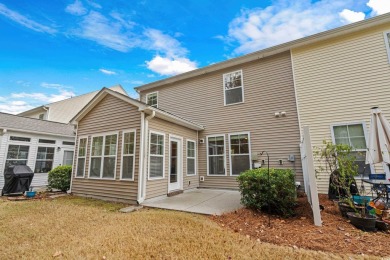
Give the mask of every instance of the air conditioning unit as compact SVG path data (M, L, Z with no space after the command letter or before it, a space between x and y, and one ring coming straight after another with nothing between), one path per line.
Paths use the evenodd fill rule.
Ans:
M200 176L200 182L204 182L204 178L205 180L204 176Z
M205 142L205 140L206 139L203 138L199 139L199 143L202 144L206 143Z

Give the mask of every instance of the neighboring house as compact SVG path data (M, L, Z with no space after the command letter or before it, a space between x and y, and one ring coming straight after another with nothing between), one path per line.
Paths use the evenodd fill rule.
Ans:
M310 128L312 145L318 147L322 146L322 141L325 140L352 145L360 154L358 158L359 171L366 176L375 169L365 165L366 144L370 125L370 108L378 105L385 115L390 119L390 105L388 92L390 88L390 13L370 19L352 24L313 36L306 41L312 40L312 42L303 46L292 49L293 66L300 122L301 127L307 124ZM327 193L328 187L329 175L322 173L317 178L320 193ZM376 171L383 172L389 170L387 166L383 169L382 165L377 165Z
M59 165L71 165L73 161L75 131L74 126L60 123L46 121L18 116L4 113L0 113L0 189L2 189L4 184L4 173L10 165L28 165L35 173L32 184L33 187L42 186L47 185L47 172Z
M45 120L63 123L69 123L72 118L87 104L91 101L94 96L99 92L97 91L92 92L70 98L60 101L37 107L19 114L17 115L21 116L40 119ZM117 85L110 88L110 89L126 95L127 95L126 91L119 85Z

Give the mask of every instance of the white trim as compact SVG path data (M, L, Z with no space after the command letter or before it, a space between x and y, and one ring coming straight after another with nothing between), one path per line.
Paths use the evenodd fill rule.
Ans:
M207 135L206 138L206 144L207 154L206 152L207 158L207 176L227 176L227 172L226 155L226 141L225 134L214 134L212 135ZM210 175L209 172L209 144L208 139L211 137L219 137L222 136L224 140L224 153L222 156L223 156L224 160L224 173L226 174L222 175L214 174ZM217 155L220 156L221 156L221 155Z
M366 143L366 147L368 147L367 134L368 130L367 132L366 122L364 121L353 121L349 122L340 122L331 124L330 127L332 139L333 144L336 144L335 140L334 129L332 129L336 126L340 126L357 125L362 125L364 134L365 141ZM375 168L374 166L370 164L370 167L371 173L375 173ZM362 152L367 152L367 148L365 149L357 149L353 151Z
M185 156L186 160L186 176L196 176L197 174L197 142L194 140L190 139L186 139L186 148L185 152L186 152ZM188 142L193 142L194 144L195 153L195 157L188 157ZM188 159L194 159L194 174L188 174Z
M145 96L145 103L150 106L156 108L158 108L158 98L159 94L158 96L158 91L154 91L154 92L147 93ZM153 94L156 94L156 98L157 102L156 105L149 105L148 102L148 96Z
M384 32L383 32L385 44L386 49L388 57L388 60L390 64L390 47L389 43L390 44L388 39L387 34L390 34L390 31L386 31Z
M76 161L74 175L75 178L85 178L86 168L87 157L88 143L88 136L79 136L77 142L77 155L75 152L74 156L74 157ZM86 139L85 151L85 155L86 156L80 157L85 159L84 165L83 174L82 176L77 176L78 162L79 157L80 141L82 139ZM76 151L76 145L75 147L75 151Z
M295 71L293 55L293 50L290 50L290 55L292 71L293 81L294 91L295 97L295 101L296 105L295 107L297 112L298 122L299 131L300 135L300 140L303 134L303 129L302 129L299 106L298 96L297 91L296 82Z
M248 169L252 169L251 154L251 148L250 133L248 130L247 132L243 132L229 133L228 136L228 140L229 158L229 170L230 176L239 176L239 174L237 175L233 175L232 172L232 162L231 145L231 138L230 140L231 135L248 135L248 154L237 154L240 155L248 155L249 157L249 164L250 168Z
M174 135L173 134L169 134L169 139L168 164L168 168L169 170L167 176L168 174L168 192L174 191L177 190L181 190L183 186L184 177L183 168L183 141L183 137ZM177 177L178 189L170 189L170 179L171 159L171 142L174 141L178 143L177 159L177 163L178 169L181 172L177 171Z
M149 181L156 180L160 180L165 178L165 145L166 147L165 140L165 133L161 132L158 132L153 130L149 130L148 141L148 179ZM153 156L162 157L163 159L163 176L161 177L150 177L150 156L151 158L150 148L151 134L162 135L163 137L163 155L157 155L153 154Z
M136 129L130 129L128 130L123 130L122 133L122 151L121 155L120 172L120 180L127 181L134 181L135 170L136 152L136 137L137 139L136 133ZM134 139L133 154L126 154L126 156L133 156L133 171L132 178L123 178L122 173L123 175L123 159L125 155L124 154L124 135L127 133L134 133Z
M115 132L107 132L91 135L90 152L89 156L88 175L88 179L107 180L115 180L116 178L117 159L118 151L118 146L119 132L117 131ZM114 176L111 178L103 177L104 157L114 157L112 156L105 156L104 153L105 144L106 136L110 135L114 135L115 134L117 135L116 144L115 164L114 172ZM92 153L93 138L95 137L99 137L101 136L103 137L102 148L102 154L99 156L94 156L94 158L96 158L100 157L101 159L100 177L90 177Z
M244 87L243 70L241 69L239 70L234 71L227 73L225 73L222 75L223 79L223 86L224 102L224 106L228 106L237 104L241 104L244 103ZM241 85L240 87L236 87L233 89L240 88L242 89L242 100L241 102L237 102L229 104L226 104L226 98L225 81L225 75L235 73L237 72L241 72ZM230 88L229 90L231 90Z

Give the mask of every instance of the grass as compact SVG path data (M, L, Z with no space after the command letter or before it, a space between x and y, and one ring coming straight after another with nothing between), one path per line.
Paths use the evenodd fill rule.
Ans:
M204 216L172 211L145 209L136 212L125 214L117 211L124 204L109 203L96 200L73 197L66 197L53 200L37 200L13 202L0 199L0 259L53 259L53 255L60 254L55 259L147 259L151 258L164 259L292 259L331 259L346 258L349 256L340 256L319 252L267 244L252 240L246 237L222 228Z

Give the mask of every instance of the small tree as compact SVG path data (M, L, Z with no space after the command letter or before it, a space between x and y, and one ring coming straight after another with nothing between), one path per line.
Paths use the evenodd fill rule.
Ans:
M66 191L69 190L70 186L72 167L67 165L66 165L64 166L59 166L55 168L48 173L48 184L47 189L50 190L54 189L58 189L62 191Z
M352 206L353 206L350 199L352 195L351 192L351 185L355 183L354 177L358 175L358 167L355 163L357 157L352 153L353 149L351 146L343 144L334 144L331 142L324 140L323 143L324 146L316 149L314 153L318 158L319 163L325 163L325 168L320 164L317 170L324 172L328 172L330 176L331 187L337 191L338 196L340 200L345 200Z

